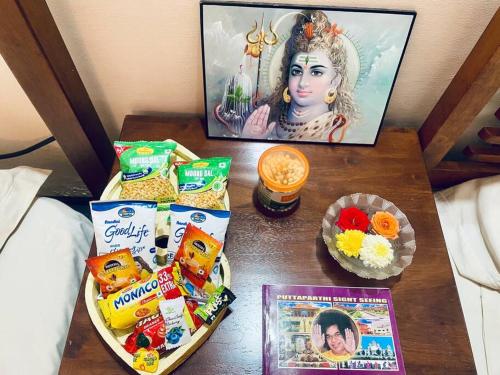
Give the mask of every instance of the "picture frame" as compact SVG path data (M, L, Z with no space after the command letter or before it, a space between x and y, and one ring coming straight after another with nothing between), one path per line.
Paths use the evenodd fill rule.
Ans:
M377 140L416 16L414 11L262 3L201 1L200 9L206 133L208 138L280 142L335 143L374 146Z

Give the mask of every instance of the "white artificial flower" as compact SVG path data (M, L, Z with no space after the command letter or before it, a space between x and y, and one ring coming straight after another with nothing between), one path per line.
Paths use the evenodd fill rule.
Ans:
M390 242L384 237L380 235L366 235L362 242L362 246L360 250L360 258L365 266L376 268L382 268L387 266L393 261L394 257L393 250Z

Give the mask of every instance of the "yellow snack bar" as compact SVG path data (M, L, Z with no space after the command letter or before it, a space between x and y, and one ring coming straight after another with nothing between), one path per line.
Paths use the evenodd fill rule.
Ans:
M174 262L173 265L173 271L172 273L174 280L175 285L179 288L180 291L182 296L189 296L190 294L183 282L182 274L181 271L180 266L178 262Z
M158 280L156 271L148 278L110 295L104 300L99 300L98 303L106 323L110 327L116 329L126 329L136 324L139 320L155 313L159 311L159 300L164 298Z
M152 373L156 372L158 368L159 358L159 353L155 350L148 350L144 348L140 348L133 356L133 368L137 370L144 371Z

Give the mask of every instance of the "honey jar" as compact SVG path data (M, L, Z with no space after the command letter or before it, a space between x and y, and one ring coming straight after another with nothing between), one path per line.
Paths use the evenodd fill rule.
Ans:
M309 162L303 153L292 147L283 145L273 147L265 151L261 156L258 163L259 184L257 190L257 198L259 203L266 209L275 213L286 213L292 210L299 203L300 191L303 186L306 182L309 174Z

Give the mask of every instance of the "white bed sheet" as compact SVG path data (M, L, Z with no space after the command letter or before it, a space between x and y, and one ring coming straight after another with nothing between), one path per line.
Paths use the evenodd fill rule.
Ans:
M499 354L500 340L500 198L500 175L488 178L473 180L435 194L436 203L463 311L478 375L500 375L500 358Z
M60 202L49 198L35 198L17 227L10 235L0 253L0 283L1 287L0 328L0 374L57 374L81 280L93 236L93 228L91 223L86 217ZM15 202L4 202L0 208L2 212ZM35 183L31 188L39 190Z

